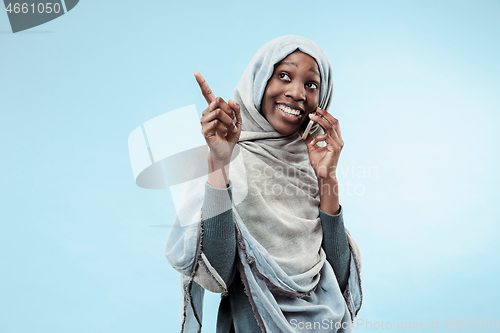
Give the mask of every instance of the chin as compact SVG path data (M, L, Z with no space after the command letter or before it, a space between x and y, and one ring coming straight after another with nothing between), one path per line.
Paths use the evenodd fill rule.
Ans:
M309 122L309 121L308 117L309 118L308 116L302 124L301 124L299 129L301 129L305 131L305 129L306 129Z
M301 128L289 129L291 128L283 128L285 129L281 129L277 130L279 129L276 130L283 135L290 135L296 132Z

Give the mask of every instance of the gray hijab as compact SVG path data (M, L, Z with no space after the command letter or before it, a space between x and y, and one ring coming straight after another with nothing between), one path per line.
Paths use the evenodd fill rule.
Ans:
M275 64L297 49L316 59L321 74L320 107L327 110L330 104L333 86L329 61L316 43L302 36L288 35L274 39L262 46L252 58L234 92L234 100L241 106L242 132L238 144L234 150L229 173L231 188L225 203L221 203L221 212L211 211L213 215L223 212L222 207L232 207L238 240L239 270L259 325L264 332L313 332L317 329L299 329L290 323L299 322L321 322L325 319L341 326L329 331L350 332L350 322L361 306L361 291L359 272L361 263L357 246L347 232L351 250L351 265L349 282L343 295L340 291L334 273L321 247L322 233L318 207L319 203L318 183L313 169L309 162L307 148L298 132L288 135L279 134L259 112L263 94ZM181 314L183 332L201 332L201 313L204 289L227 294L227 286L205 257L201 248L202 220L211 216L202 216L203 191L207 178L192 176L206 174L207 148L194 153L191 160L192 169L185 173L190 180L184 190L185 195L165 247L165 255L174 268L180 272L184 299L184 304ZM316 123L311 132L313 136L323 132Z

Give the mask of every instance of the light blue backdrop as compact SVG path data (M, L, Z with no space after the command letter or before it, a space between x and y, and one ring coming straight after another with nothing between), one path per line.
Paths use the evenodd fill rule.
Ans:
M439 331L450 331L443 327L447 319L469 320L499 319L499 213L498 194L500 102L500 2L492 0L474 1L334 1L226 2L104 1L86 0L59 19L19 34L11 34L6 12L0 15L0 332L176 332L179 328L180 291L177 274L161 254L169 229L155 226L172 223L175 213L169 191L145 190L134 185L126 139L135 127L164 112L195 103L200 113L206 106L191 72L198 70L205 76L216 94L228 99L251 56L266 41L284 34L300 34L319 42L333 65L335 92L330 112L340 120L345 146L341 156L339 177L345 189L341 197L346 224L360 246L363 256L364 303L358 318L374 323L422 322L424 328L439 319ZM204 323L207 332L214 332L218 294L208 296Z

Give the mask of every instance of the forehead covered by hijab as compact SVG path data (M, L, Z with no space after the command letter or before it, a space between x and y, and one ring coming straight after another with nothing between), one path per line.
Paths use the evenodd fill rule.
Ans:
M329 108L330 103L333 90L333 83L331 75L331 66L328 59L317 43L307 38L296 35L287 35L273 39L262 46L256 53L250 62L245 72L252 75L253 87L253 102L258 111L261 107L261 102L267 83L274 71L274 66L279 62L295 51L298 50L313 57L317 62L321 77L320 96L319 107L326 110Z

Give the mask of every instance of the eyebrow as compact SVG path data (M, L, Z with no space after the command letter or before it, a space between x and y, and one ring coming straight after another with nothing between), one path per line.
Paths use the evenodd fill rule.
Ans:
M291 65L295 67L298 67L297 64L296 64L293 62L283 61L278 64L279 65L285 64L287 65Z
M309 69L310 72L312 72L317 75L321 77L320 73L316 70L313 68Z
M292 62L284 61L282 62L281 62L277 65L281 65L283 64L287 65L291 65L295 67L298 67L296 63ZM312 69L309 69L309 71L321 77L320 73L316 70L314 68L310 68Z

